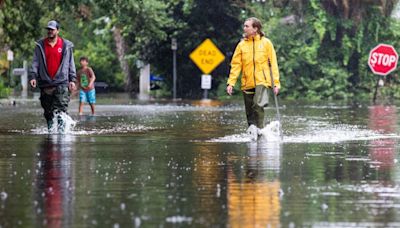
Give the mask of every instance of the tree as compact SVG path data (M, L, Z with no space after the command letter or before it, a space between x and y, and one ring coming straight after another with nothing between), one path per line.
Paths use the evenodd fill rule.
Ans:
M228 75L230 56L236 44L241 39L240 30L242 22L238 16L240 13L240 9L234 1L230 0L215 1L209 0L187 0L178 2L171 6L173 20L177 23L177 26L168 28L167 33L170 38L174 37L178 40L177 60L178 64L178 96L196 98L200 97L202 93L200 86L201 72L189 58L189 54L206 38L210 38L216 45L226 56L225 62L223 63L212 72L213 78L214 88L218 87L219 83L225 84ZM151 59L153 63L157 65L160 73L167 76L167 81L170 88L172 81L172 60L166 61L165 56L171 56L172 52L170 49L170 39L168 39L159 45L159 49Z
M40 1L32 1L14 0L3 0L0 4L0 45L1 49L5 47L12 49L17 56L28 56L28 53L32 53L32 46L34 39L40 35L41 31L37 27L41 18L41 16L44 10ZM28 12L36 12L34 13L26 13Z
M267 2L268 10L263 10L259 3L248 4L249 10L265 20L268 27L268 34L276 46L284 86L282 91L291 97L297 98L302 97L314 99L328 98L333 99L340 99L358 96L368 96L374 86L374 79L369 73L367 61L369 50L379 42L398 43L399 34L393 26L397 26L398 22L392 20L387 15L391 14L394 4L398 1L349 1L329 0L321 1L313 0L309 1L298 0L294 1L275 1Z
M164 31L169 27L173 27L174 23L172 19L168 16L168 5L166 1L156 0L120 1L112 2L104 0L97 1L102 15L107 15L111 20L113 35L116 46L116 52L125 76L125 87L128 92L138 91L138 84L137 69L134 68L136 60L148 61L153 54L157 51L161 42L167 40L167 33Z
M358 38L357 36L365 36L368 34L360 34L361 31L365 31L368 33L376 31L368 31L369 25L370 23L380 27L390 23L389 18L398 0L379 1L367 0L369 1L351 0L326 0L322 2L323 8L331 15L337 17L336 30L334 45L339 48L346 44L344 43L349 40L354 40ZM349 51L348 62L348 69L351 74L349 80L352 86L358 86L361 80L359 72L361 56L360 49L355 48ZM370 18L374 18L375 20L371 22ZM377 16L380 12L381 16Z

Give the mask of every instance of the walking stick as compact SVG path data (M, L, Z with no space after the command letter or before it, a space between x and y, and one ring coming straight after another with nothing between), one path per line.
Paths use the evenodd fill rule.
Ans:
M273 77L272 68L271 64L270 59L268 59L268 63L270 72L271 83L272 87L272 93L274 94L275 108L276 106L277 115L277 119L279 123L279 127L278 128L280 137L282 138L283 136L281 128L281 121L279 109L278 100L277 96L274 92L274 86L275 88Z

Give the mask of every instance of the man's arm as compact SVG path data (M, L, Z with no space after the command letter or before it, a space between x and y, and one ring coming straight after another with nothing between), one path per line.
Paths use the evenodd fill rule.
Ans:
M37 46L34 51L33 57L32 64L29 70L29 73L28 77L30 85L34 88L37 86L37 82L39 67L39 51Z
M73 50L71 47L71 52L69 62L69 71L68 75L69 79L69 82L74 82L75 84L76 80L76 70L74 60Z
M75 90L76 88L75 81L76 83L76 70L75 66L73 53L73 49L71 47L70 51L69 68L68 74L69 82L69 87L70 91Z

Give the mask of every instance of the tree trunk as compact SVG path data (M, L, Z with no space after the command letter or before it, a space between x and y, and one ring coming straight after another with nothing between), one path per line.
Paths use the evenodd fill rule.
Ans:
M125 85L125 91L129 92L133 92L134 89L132 75L130 71L129 64L128 62L125 58L126 53L126 49L125 42L122 36L120 28L116 27L114 27L113 32L113 37L115 42L117 55L119 60L122 71L124 73L125 77L124 81Z

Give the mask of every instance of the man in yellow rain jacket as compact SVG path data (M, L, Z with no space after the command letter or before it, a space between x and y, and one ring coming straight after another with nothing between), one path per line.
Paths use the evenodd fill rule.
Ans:
M229 78L227 82L227 92L230 96L233 92L233 88L241 73L241 89L243 93L247 120L249 126L254 125L260 128L264 128L264 108L257 105L252 101L255 93L255 89L256 85L263 85L272 88L272 84L274 86L273 91L276 96L279 92L280 87L279 72L275 51L271 41L267 39L262 31L262 23L256 18L253 17L246 20L243 27L244 33L244 39L240 41L236 48L231 61L231 68ZM271 67L274 82L271 84L270 67Z

